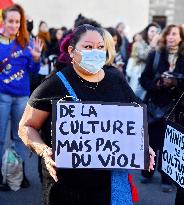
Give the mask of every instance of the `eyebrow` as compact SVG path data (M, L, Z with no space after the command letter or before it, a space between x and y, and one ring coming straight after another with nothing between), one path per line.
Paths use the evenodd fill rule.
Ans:
M88 41L83 41L88 43L92 43L94 42ZM98 44L103 43L105 42L102 41L100 42L98 42Z

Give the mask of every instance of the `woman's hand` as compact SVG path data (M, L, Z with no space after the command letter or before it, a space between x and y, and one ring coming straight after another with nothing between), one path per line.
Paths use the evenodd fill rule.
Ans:
M177 85L177 80L169 78L163 78L163 86L167 88L172 87Z
M52 177L55 181L56 183L58 180L56 173L56 169L55 171L56 164L52 159L52 153L53 155L52 150L50 147L46 146L42 153L40 155L44 160L46 167Z
M43 44L42 40L38 38L34 39L33 40L33 48L29 47L29 49L32 55L32 57L34 61L35 62L39 62L40 61L41 51L42 53Z
M154 170L155 160L154 159L156 155L155 154L155 153L151 147L149 145L149 152L150 160L149 167L148 171L151 172L149 171Z
M151 48L153 49L157 48L159 40L160 40L160 35L158 34L156 34L153 38L150 43Z

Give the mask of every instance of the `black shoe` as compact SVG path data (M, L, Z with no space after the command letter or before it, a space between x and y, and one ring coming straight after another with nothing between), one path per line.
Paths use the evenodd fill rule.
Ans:
M0 191L10 191L10 188L7 183L5 184L0 184Z
M26 176L24 176L22 182L20 186L22 187L20 188L26 188L30 187L30 183Z

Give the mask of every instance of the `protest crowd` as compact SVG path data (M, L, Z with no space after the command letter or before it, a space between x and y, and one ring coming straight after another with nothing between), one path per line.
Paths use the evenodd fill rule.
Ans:
M67 28L64 24L57 28L49 27L44 18L40 21L37 34L33 34L34 19L25 15L24 9L17 3L3 10L2 15L3 22L0 35L0 131L0 192L8 192L31 187L31 182L25 168L26 156L29 152L27 148L38 155L38 171L43 190L42 205L65 204L70 205L97 204L110 205L131 205L139 201L138 193L139 189L135 187L131 174L124 170L69 169L56 169L56 162L54 158L54 144L58 143L55 150L58 156L65 149L73 153L72 163L77 167L86 167L93 162L89 154L87 162L84 155L79 157L78 152L84 150L88 155L94 148L98 152L98 156L104 167L117 166L123 167L128 166L140 169L140 182L143 186L152 182L155 171L158 171L161 177L161 191L170 193L177 188L176 194L175 205L184 205L184 161L183 157L184 137L182 130L184 126L184 31L183 25L172 24L162 28L157 22L152 22L133 36L132 42L127 38L125 30L126 26L123 22L117 22L116 27L105 27L95 20L79 14L76 18L72 28ZM126 134L130 138L136 136L136 126L134 121L127 118L125 114L116 108L112 112L106 107L105 111L94 104L99 103L103 104L132 103L138 107L144 104L147 105L146 120L143 125L147 127L147 139L142 148L147 156L147 169L136 164L136 153L131 153L130 159L119 151L123 148L118 144L119 135ZM53 119L56 115L53 107L54 101L91 102L89 108L84 104L81 108L80 117L85 120L76 117L78 113L74 103L65 108L62 104L55 104L59 113L56 120L61 119L58 124ZM15 172L17 175L8 180L5 175L15 168L11 163L6 167L8 161L15 160L18 165ZM53 142L51 138L57 135L52 129L58 130L64 137L64 141ZM166 148L165 138L171 139L167 141L175 145L175 155L171 156L169 146ZM179 127L177 131L169 125L166 130L166 123L168 119L174 121ZM8 132L12 141L10 149L4 148ZM102 136L110 135L118 136L112 140L104 140ZM67 137L71 135L79 137L77 144L74 137L70 144ZM97 136L95 145L87 136L92 135ZM126 122L119 121L120 115L125 115ZM173 180L173 169L177 169L177 174ZM107 161L102 155L107 150ZM116 112L118 120L112 117ZM67 159L67 154L65 159L61 156L60 161ZM127 150L131 150L131 146L127 146ZM107 116L103 120L102 115ZM118 157L114 156L119 152Z

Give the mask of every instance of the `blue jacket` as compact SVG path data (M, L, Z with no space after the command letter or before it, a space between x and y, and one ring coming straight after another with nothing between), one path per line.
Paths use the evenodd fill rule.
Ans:
M29 96L30 94L30 87L29 72L33 72L36 73L39 71L40 67L40 63L36 63L32 60L32 56L28 47L28 46L23 49L19 45L16 40L14 40L6 44L1 35L0 40L0 70L2 70L2 72L0 72L0 93L1 93L13 96ZM30 47L32 47L32 42L30 42ZM6 58L8 58L8 61L6 61Z

